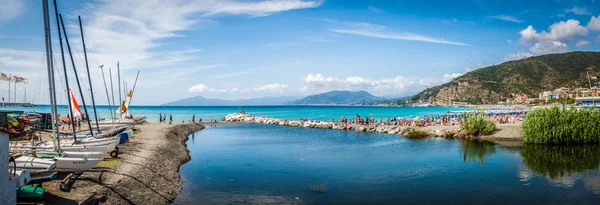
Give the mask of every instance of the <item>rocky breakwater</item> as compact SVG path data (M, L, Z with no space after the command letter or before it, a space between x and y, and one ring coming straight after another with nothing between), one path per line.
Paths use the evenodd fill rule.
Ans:
M351 130L359 132L366 132L403 135L407 131L411 130L411 127L407 126L383 125L376 126L368 125L347 124L343 123L337 123L322 121L304 120L302 121L252 116L240 113L234 113L226 116L223 120L227 123L251 123L272 124L284 126L288 126L312 128L347 130ZM456 126L439 126L437 127L430 127L418 128L425 132L426 132L428 136L441 137L452 137L459 132L459 128Z

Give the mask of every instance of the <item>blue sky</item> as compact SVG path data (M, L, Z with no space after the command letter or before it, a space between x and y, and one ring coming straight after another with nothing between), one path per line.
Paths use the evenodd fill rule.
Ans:
M120 61L123 77L131 89L137 70L141 71L133 104L158 104L198 95L214 98L233 99L273 96L303 96L333 90L366 90L379 96L403 96L413 94L425 88L444 83L471 70L529 56L574 51L597 51L600 47L600 1L589 0L535 1L469 1L281 0L175 0L168 3L158 0L132 0L124 1L100 0L76 2L59 0L59 11L64 14L78 71L83 75L85 70L77 17L82 16L95 89L102 87L102 79L97 65L104 64L106 68L116 68L116 62ZM37 1L0 0L0 57L0 71L26 77L31 81L28 85L17 85L19 102L23 99L22 89L27 89L29 99L37 103L47 103L41 2ZM52 23L55 59L61 67L55 20L52 14ZM7 98L8 84L0 82L1 95ZM96 89L96 96L106 95ZM106 103L105 97L98 101ZM59 101L66 99L62 94ZM71 78L71 86L76 86ZM58 78L57 83L65 82Z

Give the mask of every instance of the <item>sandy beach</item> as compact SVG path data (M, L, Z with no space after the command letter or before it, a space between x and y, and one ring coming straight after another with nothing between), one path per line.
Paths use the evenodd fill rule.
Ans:
M190 160L185 142L190 134L205 127L201 124L187 123L173 125L154 123L148 123L136 126L140 131L128 143L120 145L120 155L118 159L107 158L92 170L85 172L76 180L72 183L68 192L63 192L59 190L60 179L44 184L47 193L43 204L170 204L182 190L183 184L178 172L181 165ZM59 179L64 178L65 175L59 175Z

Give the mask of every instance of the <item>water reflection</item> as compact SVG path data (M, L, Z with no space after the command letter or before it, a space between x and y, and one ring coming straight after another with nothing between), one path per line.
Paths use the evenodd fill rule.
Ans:
M600 165L600 145L585 145L569 146L547 145L524 144L521 150L521 154L523 161L530 170L539 175L545 175L552 179L562 178L566 174L570 175L590 170L597 170Z
M491 142L484 141L470 140L462 140L461 143L461 151L463 155L463 162L469 162L472 164L478 163L483 166L486 157L493 156L496 152L495 144Z

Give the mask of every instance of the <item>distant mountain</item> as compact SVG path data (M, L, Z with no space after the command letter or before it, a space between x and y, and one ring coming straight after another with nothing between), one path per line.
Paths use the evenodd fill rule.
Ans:
M271 97L257 98L247 99L233 100L211 99L200 96L195 97L187 98L164 104L161 106L241 106L243 105L247 106L270 105L282 105L286 102L296 100L302 97L292 96Z
M547 91L562 87L576 88L581 87L589 87L588 74L594 78L600 76L600 52L572 52L568 53L553 54L531 57L525 59L510 61L501 64L475 70L456 78L445 84L429 88L415 95L411 100L442 104L452 101L468 102L477 104L482 103L495 103L520 95L526 95L530 97L537 97L540 92ZM597 84L594 79L593 86Z
M349 91L332 91L324 93L315 95L308 96L302 99L294 101L287 102L286 104L293 105L340 105L359 104L370 103L385 100L385 98L379 97L374 96L369 93L365 91L359 91L355 92Z

